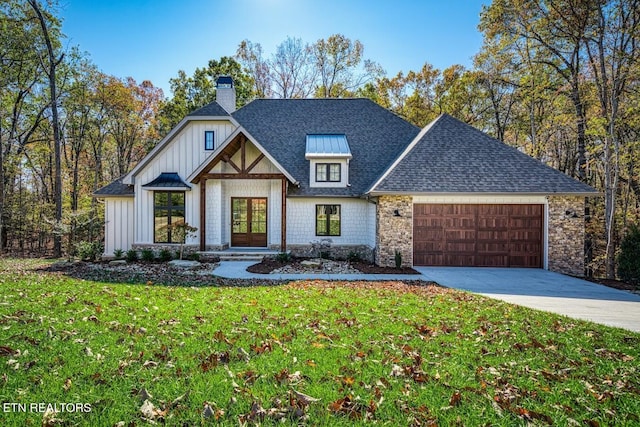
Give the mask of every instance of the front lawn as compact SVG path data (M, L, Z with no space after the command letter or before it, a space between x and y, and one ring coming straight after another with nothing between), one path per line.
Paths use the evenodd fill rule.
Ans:
M312 281L244 287L163 286L151 277L146 285L80 279L36 269L43 261L0 260L0 426L78 425L89 426L201 425L278 424L282 418L288 425L352 425L365 422L389 425L588 425L635 425L640 423L640 334L547 314L464 293L431 286L406 285L400 282L350 283ZM56 405L65 412L44 415L47 404Z

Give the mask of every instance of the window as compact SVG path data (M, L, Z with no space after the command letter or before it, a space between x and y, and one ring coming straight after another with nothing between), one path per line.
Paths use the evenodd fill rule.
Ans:
M341 219L340 215L341 207L340 205L316 205L316 236L341 236Z
M214 135L214 131L205 131L205 150L206 150L210 151L215 149Z
M156 191L154 194L154 243L181 243L180 238L182 238L171 229L178 224L184 224L185 220L185 192Z
M316 182L341 182L341 165L338 163L317 163L316 166Z

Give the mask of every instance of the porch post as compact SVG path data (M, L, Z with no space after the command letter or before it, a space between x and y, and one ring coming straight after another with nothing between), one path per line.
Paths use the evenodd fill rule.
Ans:
M286 252L286 207L287 185L287 178L283 176L281 181L282 185L281 199L281 252Z
M206 187L207 179L201 179L200 182L200 251L206 251Z

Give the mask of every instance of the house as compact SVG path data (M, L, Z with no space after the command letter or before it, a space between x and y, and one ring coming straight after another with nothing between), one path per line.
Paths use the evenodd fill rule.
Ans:
M115 249L174 247L177 239L170 226L185 221L199 230L187 243L191 250L208 251L250 247L292 252L301 255L310 255L313 242L330 238L333 256L354 254L382 265L395 265L397 252L405 265L526 267L543 268L576 275L583 275L585 197L597 195L595 190L494 139L484 133L444 113L422 130L367 99L256 99L236 111L234 82L226 76L217 81L217 101L189 114L128 174L97 191L94 196L105 199L105 257L112 257Z

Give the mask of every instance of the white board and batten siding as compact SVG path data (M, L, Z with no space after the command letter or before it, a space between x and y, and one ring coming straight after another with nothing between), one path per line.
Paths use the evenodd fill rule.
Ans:
M114 257L114 250L121 249L124 251L130 249L133 242L134 230L134 197L107 197L105 200L105 238L104 257Z
M314 241L325 238L331 239L333 245L367 245L375 248L376 218L376 206L362 199L348 198L288 198L287 203L287 244L307 245ZM341 236L316 236L316 206L321 204L333 205L337 204L341 206Z
M215 148L219 146L235 129L234 125L227 121L192 121L174 137L172 141L142 170L135 176L135 208L137 214L135 220L135 244L152 244L154 240L153 213L153 191L145 190L142 186L152 181L164 172L175 172L184 180L199 166L203 163L212 152L204 149L204 139L205 131L214 131ZM192 185L192 189L185 192L185 210L186 220L191 226L199 227L200 192L199 185ZM195 236L188 243L197 243L199 236Z

